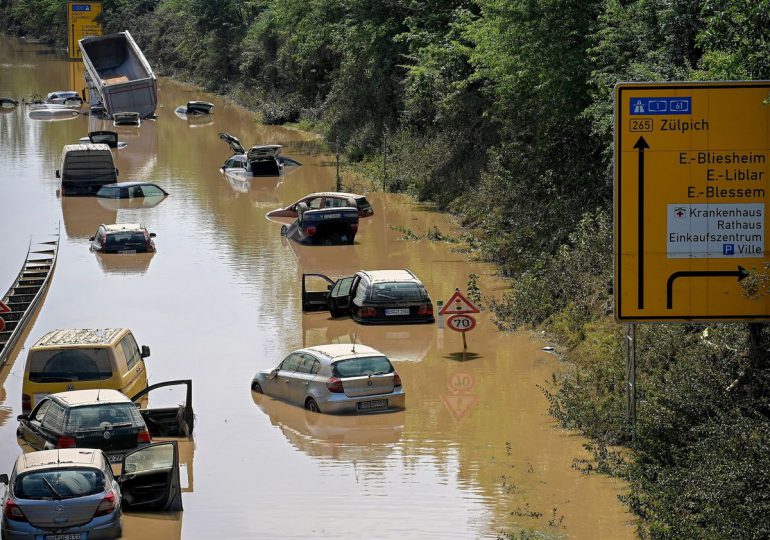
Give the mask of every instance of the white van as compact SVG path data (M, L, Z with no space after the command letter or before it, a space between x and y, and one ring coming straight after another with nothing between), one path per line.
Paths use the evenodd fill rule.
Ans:
M94 195L103 185L117 183L118 171L115 167L112 152L107 144L76 144L74 145L65 145L62 152L60 169L56 170L56 177L61 179L61 194L65 196L72 195Z

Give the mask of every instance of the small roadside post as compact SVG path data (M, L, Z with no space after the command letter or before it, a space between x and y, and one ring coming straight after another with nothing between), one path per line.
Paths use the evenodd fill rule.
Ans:
M467 351L467 342L465 334L475 328L476 324L475 318L470 315L480 313L480 310L462 294L458 287L453 294L443 307L440 308L439 315L450 315L445 324L451 329L462 334L463 342L463 352Z

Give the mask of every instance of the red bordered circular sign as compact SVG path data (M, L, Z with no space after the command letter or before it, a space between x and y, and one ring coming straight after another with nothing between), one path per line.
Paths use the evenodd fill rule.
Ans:
M476 320L472 316L468 315L461 314L457 314L452 316L447 319L447 326L451 329L458 332L467 332L475 328L476 324Z

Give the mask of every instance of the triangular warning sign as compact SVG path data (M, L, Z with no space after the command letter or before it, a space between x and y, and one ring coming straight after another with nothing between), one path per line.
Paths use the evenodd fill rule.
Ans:
M454 293L439 312L440 315L457 314L480 313L479 309L460 293L459 289L456 289Z
M0 302L0 313L7 312L11 312L12 310L5 304L1 301Z
M453 395L441 395L441 400L455 420L459 420L466 415L471 408L478 402L478 396L470 394L455 394Z

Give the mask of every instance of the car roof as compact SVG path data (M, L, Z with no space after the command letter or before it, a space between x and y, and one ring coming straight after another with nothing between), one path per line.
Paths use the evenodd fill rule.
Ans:
M365 197L362 195L357 194L342 192L315 192L317 193L312 193L305 196L301 200L311 197L326 196L333 197L348 198L352 198L356 199Z
M139 223L125 223L123 224L108 224L103 225L107 232L112 232L135 231L144 230L144 226Z
M74 449L57 449L32 452L20 455L17 459L16 464L16 473L19 474L25 472L44 469L57 468L63 465L68 466L76 465L79 466L88 466L100 469L103 463L102 450L88 449L72 448Z
M123 403L132 403L130 399L124 394L114 389L90 389L86 390L77 390L61 392L49 395L66 405L72 407L91 405Z
M409 269L403 269L399 270L373 270L371 271L361 270L360 273L366 275L370 282L374 283L383 282L402 282L406 281L420 283L420 281Z
M124 182L108 184L103 185L102 187L128 187L146 185L153 185L153 186L157 185L151 182L135 181L129 182Z
M112 153L108 145L101 143L83 143L81 144L74 144L64 145L63 149L63 153L67 153L75 151L106 151Z
M327 358L331 364L343 360L355 358L377 356L385 356L384 354L369 346L358 344L327 344L308 347L301 351L307 351Z
M112 343L125 332L128 328L107 328L105 329L61 329L48 332L37 341L32 347L45 347L83 345L104 345Z

